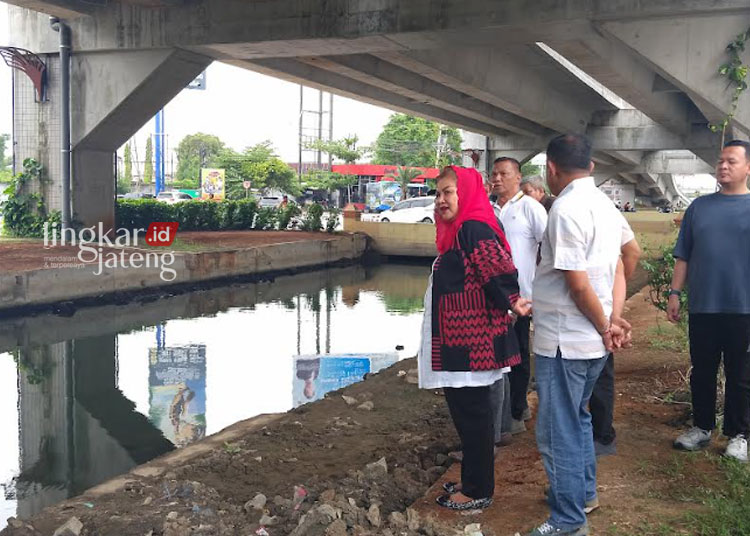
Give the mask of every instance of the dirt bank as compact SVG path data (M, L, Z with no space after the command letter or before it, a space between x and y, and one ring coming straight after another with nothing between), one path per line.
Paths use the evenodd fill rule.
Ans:
M451 464L444 455L458 443L442 397L432 392L419 391L402 372L415 367L410 359L343 391L353 398L351 406L338 394L285 415L265 427L235 438L157 476L133 476L130 483L119 491L95 496L85 495L47 509L31 520L30 528L18 521L0 535L50 535L64 522L74 516L83 523L81 535L161 535L206 534L257 535L263 515L265 529L270 535L377 534L455 534L471 523L480 523L483 535L509 536L529 529L548 515L542 496L546 479L531 430L515 437L512 446L503 448L497 459L495 504L483 513L462 515L436 508L434 501L444 481L457 479L461 466ZM694 455L672 451L671 441L687 425L689 414L685 377L688 358L678 334L647 301L644 290L627 301L635 335L634 348L617 353L616 418L618 456L599 459L599 491L602 507L589 517L593 534L626 535L697 534L685 519L685 512L706 509L700 502L686 497L686 489L707 489L721 480L717 460L725 441L717 441L707 454ZM295 486L304 486L305 499L295 511ZM368 401L374 405L371 410L359 407Z
M668 326L662 314L646 301L646 290L634 295L628 302L628 317L634 326L634 347L616 354L616 398L615 425L617 432L617 456L600 458L598 468L598 492L602 507L589 517L592 535L640 536L662 534L699 534L692 527L684 525L684 513L701 507L694 501L684 499L684 489L717 480L715 462L727 441L717 441L706 456L677 452L670 446L676 435L685 429L689 421L688 386L685 380L689 359L680 343L676 328ZM511 536L517 531L523 534L545 519L548 513L543 493L547 480L534 438L534 421L530 421L526 433L515 436L513 444L502 449L496 461L496 480L495 503L481 515L461 516L440 510L434 502L443 482L457 479L460 467L456 464L414 506L421 515L435 516L445 523L460 527L471 521L481 523L485 535ZM672 526L673 532L662 531L661 524ZM532 392L529 399L535 410L536 398Z
M446 453L458 445L442 396L420 390L406 380L416 377L404 373L415 366L414 359L405 361L344 390L349 403L342 398L342 392L330 393L326 399L294 410L266 426L173 467L159 476L128 475L129 482L122 489L102 494L88 493L44 510L27 524L12 520L1 535L49 535L73 516L83 524L80 535L153 535L217 534L255 535L265 514L265 530L271 535L321 535L338 520L333 530L356 526L360 534L382 534L386 526L409 528L424 527L424 523L402 514L450 465ZM307 495L295 510L295 485L297 498ZM303 514L306 521L297 527ZM255 499L255 506L246 504Z

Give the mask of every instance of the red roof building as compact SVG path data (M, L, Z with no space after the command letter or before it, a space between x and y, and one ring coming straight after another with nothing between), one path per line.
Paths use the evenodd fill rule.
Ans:
M341 165L332 165L332 172L347 175L352 175L360 177L369 177L371 181L393 181L393 175L397 174L397 166L368 164L345 164ZM409 169L414 169L419 170L423 173L411 182L424 183L426 179L435 179L441 171L437 168L410 167Z

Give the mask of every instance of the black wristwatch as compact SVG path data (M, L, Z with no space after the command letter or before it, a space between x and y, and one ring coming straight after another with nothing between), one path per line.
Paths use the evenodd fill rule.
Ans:
M682 291L674 289L670 289L668 295L671 296L675 295L676 296L680 296L682 292Z

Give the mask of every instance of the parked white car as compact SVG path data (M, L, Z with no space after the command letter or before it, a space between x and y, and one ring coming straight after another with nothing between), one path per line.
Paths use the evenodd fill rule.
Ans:
M261 196L257 205L261 208L279 208L283 200L282 196Z
M166 191L164 192L160 192L157 197L157 201L164 202L170 204L174 204L178 202L194 200L189 194L183 192L175 191Z
M434 223L434 211L435 209L434 198L430 197L418 197L398 202L392 208L381 213L380 218L380 222L409 223Z

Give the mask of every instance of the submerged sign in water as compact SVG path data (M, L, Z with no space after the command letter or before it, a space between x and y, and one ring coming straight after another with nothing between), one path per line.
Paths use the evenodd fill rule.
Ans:
M201 344L161 348L151 348L149 352L149 420L162 431L165 437L177 446L183 446L204 437L206 433L206 346Z
M295 407L310 402L321 399L328 392L342 388L362 380L364 375L369 372L376 372L399 361L397 353L383 353L381 354L329 354L296 356L294 360L293 403Z

